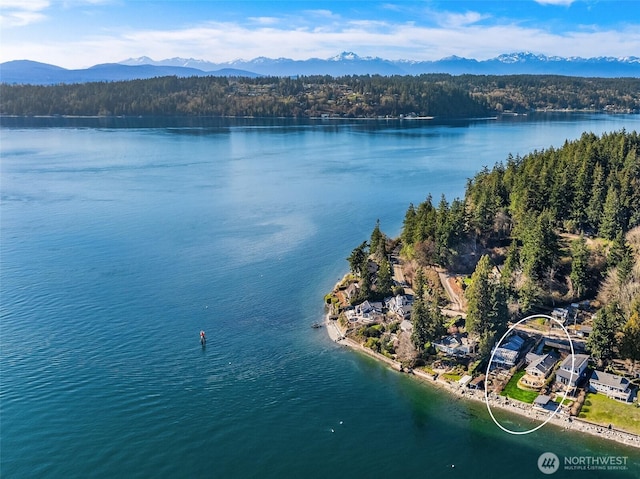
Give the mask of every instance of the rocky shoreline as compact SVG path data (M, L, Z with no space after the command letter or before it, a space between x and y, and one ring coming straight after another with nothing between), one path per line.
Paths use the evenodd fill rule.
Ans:
M424 371L418 370L405 370L401 364L360 344L353 340L346 337L335 320L331 320L329 313L325 317L325 324L328 336L332 341L368 355L384 363L391 368L397 371L409 374L429 384L444 390L461 398L487 404L484 391L472 390L454 383L439 379L435 379ZM577 431L636 448L640 448L640 436L623 431L591 423L574 417L560 416L556 414L548 422L566 430ZM542 422L548 418L548 412L534 409L528 404L501 396L496 396L492 394L489 398L489 406L528 418Z

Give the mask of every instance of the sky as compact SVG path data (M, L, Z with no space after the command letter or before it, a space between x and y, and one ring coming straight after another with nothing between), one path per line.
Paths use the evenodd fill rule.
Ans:
M501 54L526 51L550 56L611 57L640 56L640 0L449 0L325 1L163 0L0 0L0 62L28 59L73 69L145 56L158 60L176 57L201 59L218 63L259 57L303 59L332 57L344 51L352 51L359 55L396 60L436 60L453 55L484 60Z

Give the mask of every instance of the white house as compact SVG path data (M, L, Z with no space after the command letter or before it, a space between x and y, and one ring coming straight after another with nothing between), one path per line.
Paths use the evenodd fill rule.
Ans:
M398 295L386 300L386 306L390 312L394 313L405 319L410 317L413 305L413 301L408 296L404 295Z
M383 310L381 302L370 302L367 300L360 304L355 306L354 311L354 316L358 319L362 320L366 322L375 320L379 316L381 315Z
M600 371L593 371L589 383L592 390L604 394L608 397L622 401L628 402L632 393L630 386L629 380L621 376Z
M573 393L579 381L585 377L589 359L589 355L581 354L572 355L570 353L561 363L556 373L556 385L561 389L563 389Z
M504 345L494 349L492 367L499 367L510 368L515 365L521 349L525 341L523 338L514 333Z
M556 308L552 311L551 315L554 319L558 320L561 324L565 324L568 318L569 312L567 309L563 308Z

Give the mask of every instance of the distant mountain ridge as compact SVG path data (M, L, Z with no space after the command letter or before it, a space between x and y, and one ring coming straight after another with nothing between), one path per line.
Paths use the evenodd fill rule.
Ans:
M170 75L182 77L211 75L216 76L238 76L255 77L264 75L270 76L324 75L337 76L376 74L388 76L393 75L416 75L430 73L493 75L529 74L611 78L620 77L640 77L640 57L600 57L590 58L549 56L524 52L505 54L484 61L453 56L434 61L388 60L378 57L362 57L352 52L345 52L327 59L313 58L305 60L260 57L249 60L236 60L229 62L215 63L199 59L177 57L158 61L148 57L130 58L117 63L96 65L87 69L69 70L52 65L25 60L11 61L0 64L0 82L15 84L36 84L81 83L93 81L109 81L141 79Z

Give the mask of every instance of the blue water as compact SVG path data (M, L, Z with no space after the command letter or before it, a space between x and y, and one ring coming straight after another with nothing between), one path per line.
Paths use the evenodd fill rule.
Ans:
M569 473L567 477L639 477L640 451L592 438L578 437L549 426L529 436L508 436L493 424L483 405L461 401L330 342L324 331L309 327L323 315L322 297L348 268L345 258L371 231L377 218L387 234L398 235L407 205L444 192L449 199L463 195L466 179L483 166L579 137L583 131L638 130L639 116L557 115L468 122L314 122L239 120L3 119L0 134L1 171L0 288L1 311L0 472L3 478L46 477L60 478L289 477L514 477L542 477L536 465L539 454L628 456L627 472ZM198 342L199 329L207 330L208 344L204 350Z

